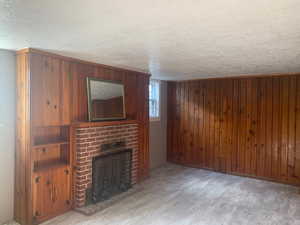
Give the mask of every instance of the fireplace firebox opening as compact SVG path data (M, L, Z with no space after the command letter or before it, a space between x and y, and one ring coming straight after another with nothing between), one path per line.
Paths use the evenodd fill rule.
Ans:
M123 149L113 152L114 153L109 152L106 154L101 155L93 158L92 163L92 186L86 190L86 205L88 204L100 202L109 199L114 196L121 193L126 191L131 188L132 184L131 178L132 162L132 149Z

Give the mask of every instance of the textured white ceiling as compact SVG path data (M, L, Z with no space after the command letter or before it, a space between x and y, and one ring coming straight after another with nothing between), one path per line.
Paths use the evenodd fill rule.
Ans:
M38 48L90 61L142 71L151 72L154 78L173 80L240 75L241 74L262 74L300 72L300 0L171 0L66 0L0 0L0 48L17 49L28 47Z

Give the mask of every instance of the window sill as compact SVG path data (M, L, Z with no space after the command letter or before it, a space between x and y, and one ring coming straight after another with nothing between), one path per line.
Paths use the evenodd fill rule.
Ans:
M150 118L150 122L159 122L160 120L160 118L158 117L156 118Z

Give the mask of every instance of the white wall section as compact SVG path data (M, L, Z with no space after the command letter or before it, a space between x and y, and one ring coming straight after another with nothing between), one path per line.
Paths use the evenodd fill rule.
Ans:
M161 106L160 104L161 109L161 113L160 120L158 121L150 121L150 168L152 169L161 166L166 163L167 145L167 83L163 81L161 81L161 89L160 96Z
M15 64L16 62L15 53L10 51L2 50L0 48L0 182L1 180L0 189L0 224L1 224L10 220L13 218L13 210L14 188L14 166L15 144L15 98L16 86L15 81L16 77Z

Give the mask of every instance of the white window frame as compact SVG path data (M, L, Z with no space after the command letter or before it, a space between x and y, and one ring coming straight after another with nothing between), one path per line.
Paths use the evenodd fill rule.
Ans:
M150 79L150 82L152 81L157 82L159 86L158 92L159 90L158 103L158 117L151 117L150 114L150 83L149 84L149 117L150 121L160 121L161 113L161 84L160 80L152 79Z

